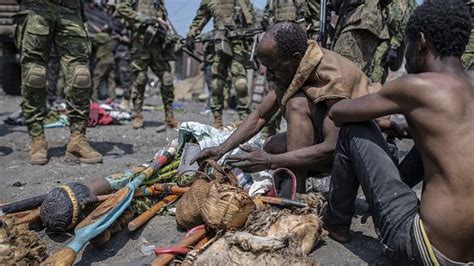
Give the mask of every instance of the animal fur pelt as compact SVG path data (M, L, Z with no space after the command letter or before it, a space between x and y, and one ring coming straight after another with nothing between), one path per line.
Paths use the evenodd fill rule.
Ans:
M317 263L314 259L308 256L317 244L326 236L326 232L322 228L322 221L319 216L323 203L323 197L319 194L309 194L302 196L301 200L307 203L309 207L302 209L280 209L268 206L253 212L247 221L246 225L243 230L236 232L228 232L205 251L195 261L196 265L316 265Z
M14 219L0 219L0 265L38 265L47 258L47 249L45 245L35 232L28 230L28 224L14 225Z

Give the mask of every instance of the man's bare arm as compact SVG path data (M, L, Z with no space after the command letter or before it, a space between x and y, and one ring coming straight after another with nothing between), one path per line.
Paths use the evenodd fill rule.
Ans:
M418 101L419 93L417 90L417 79L407 75L406 77L393 81L386 85L383 89L376 93L370 94L356 99L348 100L343 100L334 105L329 112L329 117L334 121L337 126L341 126L345 123L365 121L397 113L401 114L405 114L408 109L412 106L416 106Z
M203 150L192 161L201 161L210 158L217 159L229 151L235 148L240 144L245 143L258 133L271 118L272 116L279 108L275 91L271 90L264 98L261 104L257 108L257 109L247 116L242 123L228 139L224 143L219 146Z
M222 146L226 152L232 150L240 144L244 143L249 140L259 132L271 118L278 109L277 98L274 89L265 96L261 104L250 114L245 118L240 126L236 130L222 145Z

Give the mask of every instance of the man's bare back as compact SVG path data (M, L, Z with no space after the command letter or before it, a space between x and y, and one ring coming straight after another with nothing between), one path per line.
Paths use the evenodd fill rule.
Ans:
M424 73L411 77L407 77L413 85L412 92L412 99L422 104L419 108L413 107L412 111L405 113L413 136L423 161L425 173L425 185L420 206L420 215L432 244L450 258L462 258L469 261L474 261L474 246L472 242L474 238L474 207L472 203L474 199L474 157L471 153L474 149L474 99L474 79L466 73Z
M474 207L472 203L474 199L474 158L472 154L474 143L474 80L467 72L457 69L457 71L430 72L407 76L394 81L385 86L380 92L353 100L338 102L330 112L330 117L339 125L350 122L363 121L395 113L400 113L406 116L410 130L423 161L425 176L424 190L421 198L420 209L420 215L430 241L437 249L450 258L461 261L474 261L474 218Z
M331 109L329 115L337 125L351 127L348 123L365 121L393 114L402 114L406 117L410 131L422 160L424 171L424 188L419 205L411 190L402 180L399 172L389 160L376 158L373 154L381 147L377 137L377 133L365 126L360 126L361 135L344 130L346 143L358 138L365 146L344 146L349 152L342 149L338 152L351 157L351 163L357 163L357 169L363 168L369 174L361 175L362 171L356 171L357 177L365 182L365 189L378 191L368 196L369 202L376 203L374 215L379 218L377 222L386 243L399 250L408 261L421 259L420 263L427 263L427 256L432 263L446 258L460 262L474 262L474 204L474 157L472 153L474 147L474 72L465 71L460 58L468 41L471 28L471 18L464 2L460 0L435 0L430 2L426 2L415 10L406 28L406 50L405 55L407 72L412 74L388 83L381 91L350 101L341 101ZM331 201L334 207L330 208L328 218L334 224L346 221L337 219L334 213L343 213L347 208ZM410 231L411 242L400 241L394 244L394 235L401 239ZM350 153L353 149L364 154L365 161ZM377 182L389 183L395 188L385 188ZM409 230L399 224L413 224ZM351 168L342 166L345 171L352 172ZM397 220L398 224L392 224L389 220ZM341 198L344 193L340 191L337 198ZM343 180L342 174L335 179ZM413 217L415 210L419 216ZM409 243L416 243L415 247Z

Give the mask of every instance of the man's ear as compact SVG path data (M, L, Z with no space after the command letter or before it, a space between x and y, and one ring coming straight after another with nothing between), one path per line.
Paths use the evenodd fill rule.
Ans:
M292 57L293 57L293 61L297 67L299 65L303 57L303 55L301 53L297 52L295 52Z
M293 54L293 58L298 61L301 61L303 57L303 55L301 54L302 53L296 52Z

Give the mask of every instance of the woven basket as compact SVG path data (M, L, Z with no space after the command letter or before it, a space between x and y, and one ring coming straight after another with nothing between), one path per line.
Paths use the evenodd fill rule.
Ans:
M203 179L197 179L192 185L189 190L184 194L178 202L176 212L176 221L178 226L183 229L190 229L202 224L203 222L201 215L201 209L202 203L206 198L208 194L211 184Z
M238 229L244 226L249 216L255 208L255 205L253 201L247 193L237 187L226 184L214 183L210 189L207 198L204 202L201 209L202 220L212 229L221 230L219 229L229 230Z

